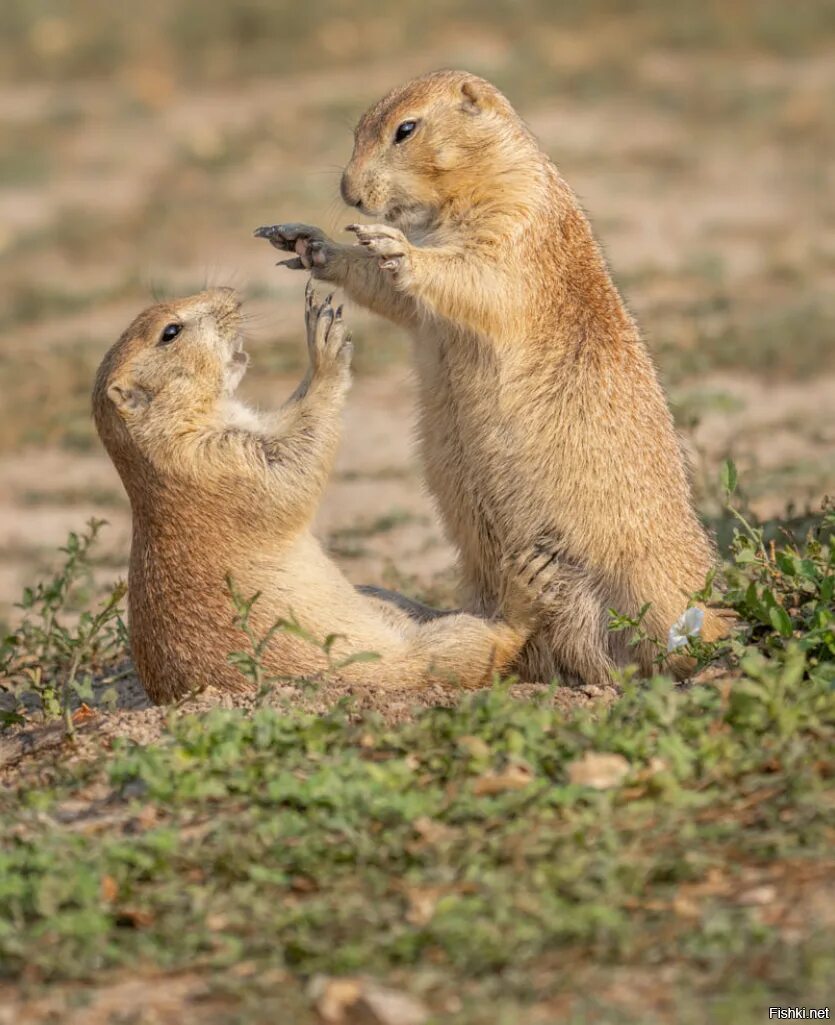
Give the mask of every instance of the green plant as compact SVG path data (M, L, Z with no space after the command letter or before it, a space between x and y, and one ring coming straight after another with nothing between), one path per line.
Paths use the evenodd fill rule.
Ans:
M732 500L738 486L738 473L732 460L726 460L719 475L727 510L737 523L731 544L730 557L723 566L723 587L716 586L716 572L709 575L703 589L692 596L692 604L709 603L729 612L735 617L730 637L713 642L705 642L696 630L688 638L684 650L696 660L696 671L710 665L724 664L760 679L765 674L787 671L835 685L835 508L828 499L801 541L786 528L780 529L781 540L767 539L765 527L757 524L749 513L743 513ZM650 606L646 604L634 618L610 609L610 630L632 632L631 645L648 639L657 649L657 665L662 666L667 647L660 639L649 637L642 623Z
M629 634L628 642L630 647L633 648L642 642L649 642L656 650L653 660L654 664L660 668L663 664L666 654L666 646L662 640L649 634L644 624L644 620L652 604L648 602L644 604L635 617L621 613L614 609L609 609L609 619L608 628L612 633L624 632Z
M394 977L406 988L425 986L443 1022L525 1021L529 1002L598 988L605 1007L618 1000L611 973L651 974L660 990L697 1004L757 979L786 995L820 994L832 967L831 947L810 918L785 936L782 923L797 903L819 900L831 862L827 784L835 738L835 694L820 681L802 681L788 660L782 671L684 690L661 678L631 687L609 708L567 710L513 698L505 684L465 697L457 707L430 709L413 721L391 727L372 715L348 718L341 708L321 716L262 707L251 714L223 709L172 718L168 733L155 745L122 742L103 754L95 775L110 788L107 800L87 809L83 780L64 769L54 791L12 794L0 810L12 841L0 844L0 976L24 969L44 983L116 970L196 971L229 983L246 963L256 979L281 972L266 995L277 1004L271 1018L256 1008L239 1020L313 1022L312 1013L290 1015L282 1001L316 972ZM602 757L624 766L618 779L581 779L576 769ZM481 1015L442 1016L445 999L462 992ZM68 828L62 811L67 796L90 828ZM756 1021L711 1015L709 1007L696 1021ZM508 1009L506 1018L490 1017L496 1000Z
M336 642L345 636L338 633L331 633L321 640L302 627L291 611L288 617L277 619L262 635L258 635L252 622L252 612L262 594L258 592L245 599L235 585L231 575L227 575L226 580L234 611L234 622L249 642L249 649L232 652L227 656L229 663L237 667L255 689L258 703L271 693L276 683L292 683L315 687L329 674L334 674L352 664L377 660L380 656L373 652L357 652L344 658L335 658L333 651ZM327 664L326 669L305 678L268 672L263 661L274 636L280 632L292 635L302 640L325 655Z
M422 994L438 1020L463 1025L543 1021L550 1001L573 1001L576 1021L741 1025L760 1020L765 1003L823 1002L834 965L825 886L832 873L831 836L835 693L832 683L832 510L826 507L804 540L766 541L750 516L723 571L723 603L740 617L735 636L713 647L691 638L691 653L724 667L715 680L685 688L662 676L641 683L624 677L622 696L608 707L559 707L553 692L518 701L507 681L392 726L376 714L338 707L316 716L294 708L216 709L197 715L172 714L155 744L116 741L82 771L57 759L44 785L22 780L0 795L0 975L94 986L100 972L200 973L234 1009L235 1020L314 1022L306 985L313 974L370 976ZM230 581L234 610L250 647L232 659L258 687L273 683L264 656L277 631L287 630L333 656L335 636L318 642L290 616L262 635L255 616L260 596L243 599ZM650 978L669 1014L648 1012L618 979ZM54 592L55 618L64 617L69 593L64 585L45 585L32 594ZM696 599L717 602L719 593L711 579ZM108 791L106 801L88 794L91 777ZM640 630L642 614L622 626Z
M835 509L828 505L817 525L799 542L789 534L781 544L764 542L761 528L753 527L735 537L732 562L727 568L726 602L739 616L739 626L732 647L740 661L748 660L785 661L801 652L806 675L835 684L835 612L832 605L835 592Z
M759 678L770 663L777 669L791 665L791 672L799 671L801 676L835 684L835 543L835 509L829 499L800 541L787 527L780 528L778 538L766 539L766 529L736 507L732 499L739 483L735 464L729 459L722 466L721 477L727 508L738 524L724 570L725 586L720 596L710 585L701 596L702 600L718 599L738 617L731 639L709 646L697 639L690 647L703 663L730 654L734 664Z
M99 683L113 682L117 677L104 675L101 670L127 648L126 629L121 614L121 605L127 586L119 581L92 610L83 608L91 589L91 551L105 521L90 519L86 533L71 532L66 545L60 549L66 556L63 564L52 578L24 591L19 607L25 612L20 626L0 643L0 688L13 696L19 708L32 698L38 703L45 718L63 716L67 733L73 734L72 708L73 698L90 699L94 678ZM5 722L18 722L22 719L19 710L6 715Z

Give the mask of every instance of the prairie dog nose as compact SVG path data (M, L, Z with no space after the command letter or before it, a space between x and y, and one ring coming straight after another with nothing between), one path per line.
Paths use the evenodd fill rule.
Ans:
M351 181L347 171L342 174L340 186L341 195L346 205L353 207L360 207L362 200L357 194L356 188Z

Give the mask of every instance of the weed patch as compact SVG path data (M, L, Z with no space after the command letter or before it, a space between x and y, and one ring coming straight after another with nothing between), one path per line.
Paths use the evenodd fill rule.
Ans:
M324 716L265 707L172 715L162 741L146 747L122 740L84 767L58 766L49 786L10 788L0 799L0 972L45 983L93 979L103 970L197 971L254 1023L289 1010L306 1023L303 991L313 977L370 975L418 995L444 1023L536 1021L546 1008L569 1008L576 1021L755 1022L768 1004L825 1003L832 970L832 777L835 766L834 514L825 509L802 541L787 533L772 542L740 512L722 602L740 618L732 640L710 646L690 637L690 653L711 670L712 681L683 688L660 676L643 685L626 679L621 698L607 708L560 711L547 699L516 701L503 683L395 727L344 702ZM49 681L77 661L81 676L116 643L110 605L100 606L74 634L48 625L53 609L69 591L68 572L28 596L40 619L17 639L39 655ZM653 977L661 998L651 1012L635 1010L614 978ZM259 685L258 636L249 652L236 655L242 669ZM249 978L289 983L284 1003L274 983L235 984L243 963ZM85 553L89 534L66 552L71 565ZM722 476L726 493L736 488L735 469L728 463ZM237 614L245 621L252 601L237 597Z

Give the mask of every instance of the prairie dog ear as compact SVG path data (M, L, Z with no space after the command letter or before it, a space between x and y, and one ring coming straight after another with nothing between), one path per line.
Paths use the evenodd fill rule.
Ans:
M151 396L145 389L138 386L119 381L111 384L107 390L107 395L118 411L123 417L134 416L143 413L150 403Z
M467 79L461 85L461 92L463 100L462 109L466 112L472 114L478 114L491 107L491 97L485 88L477 80Z

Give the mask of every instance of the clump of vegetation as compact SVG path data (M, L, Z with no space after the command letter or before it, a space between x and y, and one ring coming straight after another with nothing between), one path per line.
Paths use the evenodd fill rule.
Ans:
M569 1007L578 1021L755 1022L766 1005L824 1004L835 964L827 879L831 879L832 776L835 771L835 634L833 604L835 514L826 507L804 540L765 541L760 525L740 524L724 574L724 603L740 617L733 639L711 647L691 636L691 654L715 668L713 680L685 688L660 675L648 683L626 682L622 697L608 708L557 709L548 696L520 702L504 683L394 728L370 713L359 718L342 706L322 716L266 707L173 716L168 733L151 747L122 742L83 772L66 769L46 788L23 787L0 798L0 973L43 981L94 977L101 969L197 970L249 1021L315 1021L305 990L310 977L371 975L419 995L444 1023L541 1021L546 1008ZM97 528L67 546L67 565L54 581L27 594L30 621L11 646L24 679L37 682L44 708L58 708L71 681L86 680L122 639L111 597L72 628L64 626L62 608ZM234 590L236 613L252 648L231 658L263 687L263 639L249 627L256 596L244 601ZM656 1000L637 1009L625 998L619 978L652 979ZM91 774L107 792L106 800L84 801ZM730 464L723 479L730 494L736 483Z
M22 709L34 704L46 718L63 717L68 734L74 731L72 715L73 702L92 700L94 680L102 687L116 681L117 675L108 676L103 670L125 655L126 631L120 608L126 591L125 583L118 583L91 609L85 607L91 596L91 552L104 521L91 520L85 533L70 533L66 546L61 549L65 556L63 564L51 579L25 589L19 607L25 612L20 627L0 642L0 689L10 696L15 707L0 711L0 723L23 723Z
M835 508L828 499L801 542L785 527L767 540L765 526L755 526L731 504L727 506L742 528L735 531L721 595L710 581L703 598L719 600L739 618L731 639L709 646L696 641L692 646L703 665L725 654L745 675L758 680L777 662L799 679L811 679L831 689L835 686L835 546ZM728 460L721 471L728 500L738 485L735 465Z

